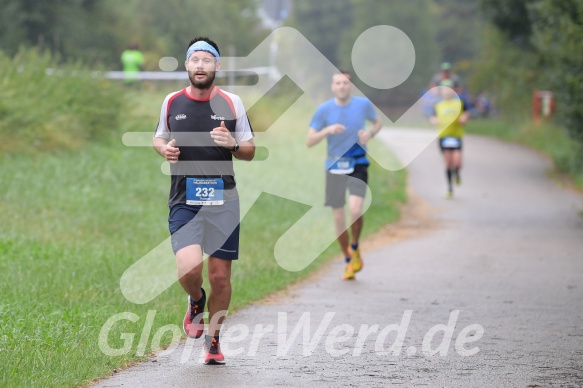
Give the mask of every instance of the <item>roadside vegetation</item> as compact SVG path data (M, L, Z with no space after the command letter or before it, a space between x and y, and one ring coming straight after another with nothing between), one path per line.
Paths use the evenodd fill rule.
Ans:
M583 2L575 0L556 1L548 0L518 0L510 2L503 0L481 0L481 10L485 23L482 29L482 42L469 69L469 87L474 90L486 90L495 99L497 118L492 121L477 121L468 125L468 130L492 135L526 145L543 152L554 162L558 173L572 180L579 189L583 187L583 94ZM533 120L533 94L538 90L550 91L553 95L554 106L549 117L543 117L541 126Z
M47 53L40 54L34 49L23 50L10 58L0 51L0 87L3 91L0 95L0 154L5 155L15 155L24 153L31 157L37 154L66 149L73 150L98 141L103 141L116 132L120 116L123 96L118 85L110 83L99 77L95 77L79 63L62 63ZM57 73L49 77L46 69L51 69Z

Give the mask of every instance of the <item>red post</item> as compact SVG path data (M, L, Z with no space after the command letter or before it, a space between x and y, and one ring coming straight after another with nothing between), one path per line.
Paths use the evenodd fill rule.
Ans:
M540 122L540 100L538 97L539 91L535 90L533 94L533 121L537 126Z
M554 109L554 97L552 91L547 91L535 90L533 94L533 120L536 125L540 124L542 118L548 118L553 113Z

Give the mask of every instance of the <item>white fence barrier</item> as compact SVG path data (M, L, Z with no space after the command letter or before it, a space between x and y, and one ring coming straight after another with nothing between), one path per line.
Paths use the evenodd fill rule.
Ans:
M169 72L159 71L143 71L132 75L132 79L145 80L188 80L188 76L186 71L173 71ZM216 74L217 78L232 77L235 75L259 75L257 76L268 75L277 79L279 73L276 67L257 67L230 71L220 71ZM123 71L108 71L106 72L92 72L91 74L96 77L103 77L108 79L123 80L126 76ZM63 71L48 68L45 73L48 75L64 75Z

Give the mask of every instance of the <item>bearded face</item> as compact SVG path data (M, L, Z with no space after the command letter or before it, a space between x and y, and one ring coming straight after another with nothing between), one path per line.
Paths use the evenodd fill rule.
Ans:
M195 88L203 90L209 89L213 85L218 67L216 59L212 54L203 51L199 51L192 54L186 64L189 78L191 83Z

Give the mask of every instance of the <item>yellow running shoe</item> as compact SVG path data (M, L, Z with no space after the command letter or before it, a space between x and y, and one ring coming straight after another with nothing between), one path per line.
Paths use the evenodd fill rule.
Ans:
M452 199L453 197L453 193L449 191L448 191L445 196L446 199Z
M350 262L346 264L344 274L342 278L344 280L351 280L355 279L355 275L352 264L351 262Z
M352 266L354 273L361 271L361 270L363 266L363 262L359 251L358 249L352 251L352 257L350 262Z

